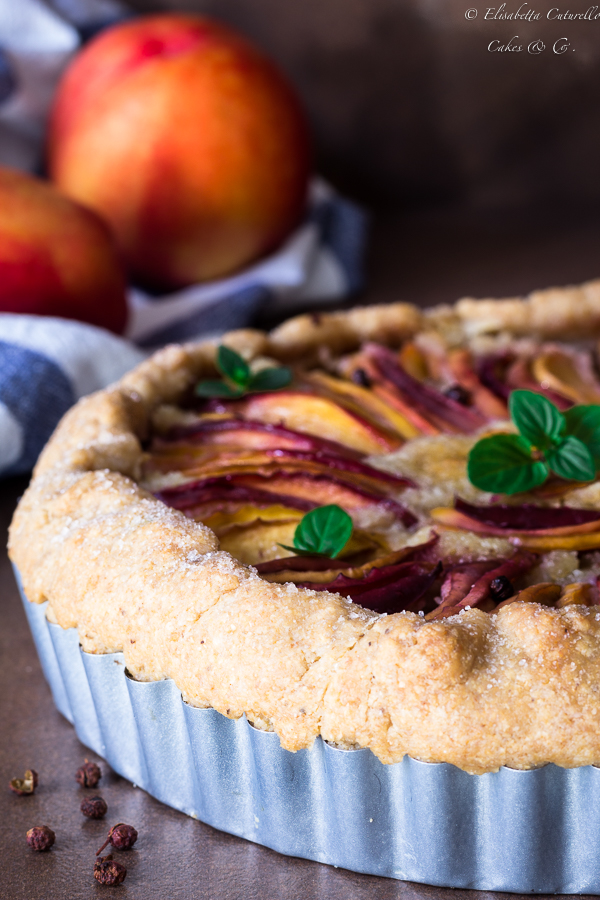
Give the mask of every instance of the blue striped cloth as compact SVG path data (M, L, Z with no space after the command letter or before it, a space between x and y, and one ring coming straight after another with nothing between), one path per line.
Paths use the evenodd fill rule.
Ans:
M322 302L352 294L362 286L366 223L365 212L316 177L311 185L306 218L278 251L233 277L190 287L164 297L150 296L132 285L128 293L129 319L124 341L94 327L60 320L0 314L0 476L29 471L62 414L80 397L113 381L143 357L143 351L173 341L218 335L226 330L251 325L259 312L285 313L287 307L317 309ZM131 14L115 0L0 0L0 164L32 171L41 171L44 128L54 89L68 60L83 42L108 25Z
M145 354L129 342L97 327L77 322L48 317L0 314L0 477L29 471L62 415L81 397L115 381L144 358Z

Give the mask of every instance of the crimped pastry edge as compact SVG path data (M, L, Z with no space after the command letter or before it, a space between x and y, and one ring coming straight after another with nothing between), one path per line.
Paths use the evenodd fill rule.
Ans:
M342 746L368 747L385 763L397 762L405 755L432 762L449 762L476 774L505 766L528 768L552 762L565 767L600 763L600 610L576 607L556 610L518 602L491 616L474 609L442 621L427 622L411 612L379 617L333 594L268 583L219 548L211 530L162 505L136 483L142 456L141 444L156 405L175 401L196 380L212 370L215 344L205 343L163 349L109 388L82 400L66 414L38 461L31 483L17 509L10 529L9 552L22 577L26 595L31 602L49 601L49 617L65 628L77 626L83 648L91 652L123 651L129 671L142 681L172 677L190 704L213 707L231 718L245 714L259 727L274 728L287 750L309 747L317 734ZM222 340L251 356L266 355L282 360L350 350L365 338L394 343L423 329L452 328L467 339L477 333L503 330L516 335L589 337L600 332L600 281L577 287L538 292L525 299L471 301L425 311L406 304L352 309L348 312L299 316L267 334L249 330L228 333Z

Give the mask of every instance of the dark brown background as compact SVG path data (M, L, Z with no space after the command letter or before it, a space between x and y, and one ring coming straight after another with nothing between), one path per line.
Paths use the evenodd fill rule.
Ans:
M545 13L553 7L583 12L594 0L533 0L522 7L540 12L539 22L484 21L486 7L500 8L502 0L127 0L134 10L174 9L199 11L220 17L248 34L281 64L302 95L314 127L320 168L354 196L386 206L448 202L488 208L524 206L594 205L600 197L600 22L547 22ZM525 49L520 53L487 52L491 39L506 41L518 34ZM552 52L553 41L565 36L572 42L568 51L559 57ZM540 37L547 47L539 56L528 55L524 46ZM478 18L467 22L464 12L471 7L478 9ZM522 0L507 0L506 11L516 12Z

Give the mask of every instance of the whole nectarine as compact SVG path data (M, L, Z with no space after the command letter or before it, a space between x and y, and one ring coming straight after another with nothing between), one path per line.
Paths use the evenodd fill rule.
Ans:
M121 23L103 32L76 57L60 83L52 113L48 146L50 175L67 194L99 211L113 226L124 258L133 276L143 283L160 288L176 287L229 274L274 248L298 222L304 208L309 167L309 145L306 122L296 96L278 69L248 42L227 27L197 15L160 14Z
M118 333L123 332L127 317L124 273L113 238L106 223L96 214L61 194L54 185L12 169L0 167L0 312L50 315L76 319L101 326Z

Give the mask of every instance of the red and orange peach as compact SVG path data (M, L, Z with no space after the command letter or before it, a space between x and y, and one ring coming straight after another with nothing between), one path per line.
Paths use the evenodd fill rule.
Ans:
M53 185L9 168L0 168L0 312L38 314L72 318L98 325L119 333L125 328L127 315L124 272L109 228L96 214L62 195Z
M295 94L278 69L253 46L226 26L196 15L166 14L144 17L115 26L94 39L71 64L59 87L51 119L49 142L49 166L52 177L67 194L101 213L113 227L125 260L135 279L158 288L172 288L232 273L275 248L298 222L305 204L309 166L309 143L305 119Z

